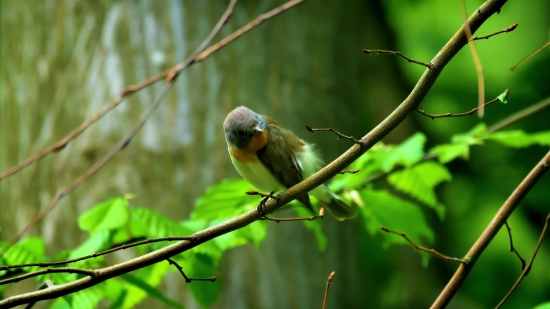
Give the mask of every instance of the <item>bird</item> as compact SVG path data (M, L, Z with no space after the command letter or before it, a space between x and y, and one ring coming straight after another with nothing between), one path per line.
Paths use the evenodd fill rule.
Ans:
M317 172L324 165L313 144L306 143L291 131L284 128L275 120L268 116L259 114L244 106L239 106L229 112L223 124L227 144L231 160L238 173L261 193L272 193L282 191L293 186ZM341 221L357 216L354 210L346 204L324 184L322 184L310 192L334 218ZM308 193L296 198L309 209L314 211Z

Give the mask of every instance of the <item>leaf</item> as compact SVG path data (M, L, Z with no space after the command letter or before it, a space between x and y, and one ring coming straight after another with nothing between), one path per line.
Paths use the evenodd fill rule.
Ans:
M468 161L469 157L469 145L465 143L460 143L456 144L445 144L437 145L428 152L437 155L439 162L443 164L447 163L459 157Z
M398 190L410 195L418 200L435 209L441 219L443 218L444 212L444 208L438 201L433 188L444 181L450 181L453 177L446 168L438 163L428 161L407 169L391 173L387 178L389 183L393 185Z
M533 308L534 309L550 309L550 302L547 302L540 304Z
M17 243L13 245L3 254L2 259L5 263L7 265L27 264L31 263L44 262L48 260L45 254L45 245L43 239L39 237L28 237ZM36 269L36 267L24 267L23 270L26 271L32 271L32 269Z
M149 208L143 207L137 207L130 210L132 221L132 225L136 225L145 229L141 231L145 237L151 238L155 238L171 236L190 236L193 232L193 231L183 226L177 222Z
M100 231L111 230L123 227L127 224L129 218L128 203L126 199L119 197L117 197L101 203L95 206L81 215L78 221L79 227L83 230L89 231L92 234Z
M72 294L71 304L71 308L76 309L93 309L98 307L99 302L103 299L104 295L103 290L104 292L104 284L100 284L98 285L92 286Z
M477 125L469 131L465 133L459 134L454 135L451 140L452 145L453 144L465 143L468 145L478 145L483 144L483 140L482 135L486 132L487 128L485 124L484 123L480 123Z
M498 142L505 146L516 148L523 148L528 147L534 145L546 146L550 146L550 131L546 131L529 134L523 131L519 130L513 130L511 131L507 131L497 132L491 133L486 135L486 139Z
M66 297L60 297L56 299L55 299L51 305L50 305L49 309L71 309L71 307L69 303L65 298Z
M147 282L138 277L134 276L130 274L124 274L120 276L127 282L137 287L147 293L148 296L151 296L159 300L169 306L169 307L182 309L184 308L181 304L174 300L164 295L161 291L147 283Z
M68 259L72 259L77 258L95 253L100 251L105 248L109 241L110 231L104 231L91 235L88 239L75 249L70 252Z
M226 179L217 184L210 187L206 191L196 202L195 208L189 217L193 220L201 220L208 221L231 218L235 216L243 213L256 207L261 200L257 197L253 197L245 194L246 191L253 190L252 186L243 179Z
M424 153L423 148L426 141L426 136L419 132L417 132L394 149L388 156L384 162L382 166L382 171L387 172L391 171L395 165L402 165L407 167L412 165L416 163L423 157Z
M171 267L168 262L160 262L133 272L132 275L127 274L121 275L121 278L125 280L130 276L134 278L128 280L135 278L153 288L158 286L162 281L163 277L167 274ZM125 281L131 284L126 286L126 294L123 302L121 308L132 308L138 304L148 296L148 291L133 283L136 281Z
M112 278L105 281L105 286L104 290L105 292L105 297L109 299L114 302L116 302L124 293L124 285L119 278Z
M501 103L506 104L508 103L509 94L509 90L507 88L503 93L498 96L498 99Z
M365 206L357 209L361 210L365 220L365 227L370 234L382 233L384 238L383 245L387 249L390 245L399 244L405 244L411 246L405 239L397 235L386 233L379 229L383 226L395 231L404 232L417 244L421 244L423 239L431 245L434 241L434 234L431 228L429 227L419 206L413 203L403 200L388 193L388 191L367 189L360 191L360 197ZM423 254L422 257L425 261L431 257L427 254Z
M312 221L307 220L302 222L305 226L305 227L313 232L316 238L319 251L324 251L327 246L327 238L322 229L322 219L318 218ZM306 217L312 215L308 209L302 205L297 205L294 209L299 217Z

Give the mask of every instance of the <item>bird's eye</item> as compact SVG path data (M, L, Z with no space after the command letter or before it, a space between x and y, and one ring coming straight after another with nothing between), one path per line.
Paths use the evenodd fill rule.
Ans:
M236 131L237 136L242 137L243 137L247 134L243 131Z

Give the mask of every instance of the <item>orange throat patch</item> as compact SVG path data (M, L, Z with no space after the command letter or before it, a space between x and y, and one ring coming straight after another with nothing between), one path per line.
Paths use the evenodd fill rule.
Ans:
M249 162L256 160L256 152L261 149L267 144L268 138L268 133L265 131L259 132L254 135L251 140L246 149L240 150L230 146L230 155L236 159L240 161Z

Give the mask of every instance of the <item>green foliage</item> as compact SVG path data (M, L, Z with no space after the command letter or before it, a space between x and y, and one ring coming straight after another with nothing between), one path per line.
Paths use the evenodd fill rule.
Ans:
M446 168L438 163L434 162L423 162L413 167L391 173L388 177L388 182L394 186L397 189L413 197L431 207L435 209L440 218L443 219L444 213L444 206L438 202L434 189L439 183L452 180L452 176Z
M449 143L436 145L425 154L426 137L420 133L415 134L399 145L387 145L379 143L352 164L349 169L361 169L360 173L339 175L330 183L329 187L348 202L357 206L359 218L369 234L382 234L384 247L395 245L410 245L404 238L381 231L381 226L400 232L405 232L409 238L419 244L434 244L434 232L425 219L425 211L433 211L443 220L446 208L440 203L435 190L438 185L452 180L452 175L444 165L458 158L468 160L471 147L491 140L507 147L519 148L537 145L550 147L550 131L529 134L519 130L488 133L485 124L481 123L465 133L454 135ZM187 236L256 208L260 200L257 196L248 196L245 192L254 189L243 179L227 179L210 187L197 201L189 220L177 222L147 207L128 207L128 197L117 197L98 204L82 214L78 221L80 229L89 232L89 238L78 247L58 255L55 259L71 259L91 254L135 239L174 236ZM176 268L164 261L112 279L88 289L58 299L51 304L50 308L95 308L102 299L109 299L112 303L112 308L132 308L149 296L157 299L167 307L184 308L180 304L164 295L158 288L166 274L177 272ZM257 221L243 228L216 238L173 258L189 277L211 277L220 269L220 261L226 250L249 244L258 248L267 235L268 221ZM0 259L1 264L18 264L48 261L43 240L38 237L29 237L11 247ZM222 281L212 282L196 281L186 286L202 309L207 308L215 303L222 290ZM316 235L319 250L325 250L329 244L323 228L323 220L303 221L304 226ZM59 284L76 279L82 275L70 274L49 274L36 279L41 282L48 278ZM96 268L104 266L104 256L75 263L74 267ZM140 255L167 245L163 241L133 248ZM299 217L311 216L310 212L296 201L293 208ZM403 194L399 197L381 188L383 179ZM430 255L422 253L423 264L427 265ZM24 271L33 271L38 267L26 267ZM434 155L438 160L430 160ZM371 179L379 179L374 184Z

